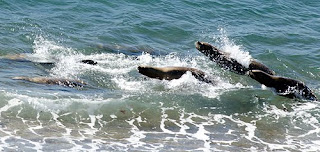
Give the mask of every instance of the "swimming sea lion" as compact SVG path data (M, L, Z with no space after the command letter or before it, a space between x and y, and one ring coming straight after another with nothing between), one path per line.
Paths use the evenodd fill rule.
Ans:
M33 63L38 64L47 68L53 68L55 64L54 62L35 62ZM96 61L92 60L81 60L80 62L85 64L94 65L98 64Z
M56 63L52 62L44 62L30 61L32 60L28 59L28 56L31 56L27 54L8 54L10 55L1 56L0 59L4 59L17 61L24 62L31 62L36 63L42 65L48 66L52 66ZM96 61L88 59L84 59L86 60L80 60L80 62L85 64L96 65L97 63Z
M205 42L201 42L197 41L195 44L197 49L202 53L209 57L210 60L214 61L220 66L225 69L227 69L236 73L244 75L248 70L248 69L234 59L229 57L229 54L226 53L221 51L215 47Z
M96 65L98 63L96 61L87 59L88 60L81 60L82 63L93 65Z
M30 61L26 59L27 55L25 54L7 54L9 55L0 56L0 59L11 60L13 60L19 62L28 62Z
M290 98L300 98L314 101L318 99L317 98L313 93L303 82L296 80L284 77L270 75L263 71L259 70L250 70L249 72L249 76L264 85L268 87L274 88L277 94Z
M162 80L167 80L178 79L184 74L188 71L197 79L201 81L203 81L207 83L215 83L214 80L210 79L203 71L197 69L184 67L161 67L143 66L139 66L138 69L139 73L140 73L151 78L154 78Z
M210 60L214 61L220 66L231 71L242 75L246 74L249 70L253 70L258 69L256 70L261 70L269 74L273 75L276 73L274 72L266 66L261 63L257 62L257 61L252 59L250 62L249 67L246 67L234 59L229 57L230 55L227 53L222 51L208 43L204 42L199 42L198 40L195 44L197 49L202 53L207 56L208 56Z
M24 80L36 83L42 84L59 85L69 87L82 87L86 85L87 84L82 81L76 80L61 79L57 78L43 77L14 77L11 79L18 80Z
M82 60L79 62L86 64L92 65L96 65L98 63L96 61L87 59L86 60ZM53 62L33 62L44 66L54 66L55 63Z

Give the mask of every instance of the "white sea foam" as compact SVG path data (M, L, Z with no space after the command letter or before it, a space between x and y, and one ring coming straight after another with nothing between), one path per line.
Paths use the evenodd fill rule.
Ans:
M250 61L252 58L249 52L243 50L243 48L239 45L235 44L232 40L230 40L227 34L227 31L223 28L221 28L219 29L220 35L214 36L213 40L218 43L222 45L221 50L226 52L230 54L230 57L237 60L238 62L246 67L249 67Z
M229 113L222 110L225 105L212 99L219 99L220 95L229 91L248 87L240 83L235 84L228 82L227 76L220 75L213 67L213 63L205 63L206 59L204 56L190 57L180 57L175 53L163 56L153 56L146 53L133 57L122 54L105 53L86 55L39 37L34 48L34 55L38 55L44 58L54 59L56 63L55 67L49 71L51 76L78 79L82 78L101 83L111 83L113 87L102 89L109 90L99 94L95 92L86 94L82 94L80 89L77 93L57 90L37 90L40 92L24 91L5 91L5 97L9 98L8 103L0 108L0 116L6 116L11 112L16 117L10 123L17 123L28 129L11 128L4 126L0 127L1 138L0 147L12 147L12 141L16 140L20 143L29 144L28 148L41 151L48 147L56 144L67 145L63 150L78 151L101 151L105 150L128 151L159 151L163 150L174 151L213 151L234 150L235 145L245 145L238 147L244 151L288 151L299 148L304 151L310 149L316 151L319 146L319 141L310 139L317 139L320 132L317 103L306 103L295 107L294 111L288 112L264 102L259 112ZM150 79L138 73L137 69L138 65L163 66L181 66L197 68L214 77L215 85L205 83L195 79L189 71L179 79L168 81L164 80ZM286 134L278 139L282 142L270 141L268 132L262 132L266 129L256 124L266 123L267 118L269 123L280 124L292 123L294 127L287 127L285 132L274 132ZM190 106L182 106L175 98L181 96L198 95L207 100L206 107L199 106L196 99ZM221 44L227 46L224 50L241 53L241 47L234 44L227 39ZM91 59L97 61L98 65L89 65L78 62L83 59ZM120 92L121 96L110 97L103 93ZM39 141L30 140L23 134L30 134L37 137ZM30 106L35 114L30 118L26 112ZM248 61L248 57L245 52L241 59ZM150 95L154 94L155 98L149 99ZM102 81L97 81L103 78L108 80ZM54 131L54 135L47 131ZM170 98L167 102L164 98ZM207 110L211 110L208 114Z
M192 58L188 57L183 59L180 58L174 53L165 56L153 57L149 54L143 52L139 57L135 58L122 54L100 54L84 55L80 53L75 53L75 51L70 48L64 47L51 41L47 40L40 36L35 39L34 45L34 54L42 57L43 58L50 58L55 57L56 66L52 69L50 73L52 76L61 78L78 79L85 73L90 71L108 75L113 78L109 79L114 82L120 89L132 91L148 90L150 83L146 82L145 84L140 81L129 78L128 74L133 71L137 71L137 67L140 65L162 66L180 66L198 68L203 65L201 62L203 58ZM197 93L200 93L207 97L215 98L226 90L234 88L244 88L240 84L234 85L217 78L218 82L216 86L201 83L188 73L179 79L164 83L166 88L170 90L178 90L186 87L183 86L188 86L191 91L190 92L196 93L195 88L203 88ZM99 64L95 66L83 64L79 61L85 59L91 59L97 61ZM209 74L214 71L211 69L206 69L205 71ZM157 85L154 81L153 85ZM198 87L191 87L195 85ZM158 80L151 80L156 81Z
M12 99L8 101L7 105L6 105L1 108L0 109L0 115L1 117L1 112L6 111L11 108L21 104L21 101L18 99Z
M243 88L238 84L233 85L221 78L216 77L217 84L213 85L202 82L194 78L189 71L179 79L169 81L163 80L149 79L141 80L142 75L138 74L136 69L139 65L166 66L181 66L197 68L202 67L209 74L214 74L214 70L208 64L204 65L200 62L204 61L204 57L200 57L181 59L175 54L171 54L164 56L154 57L149 54L144 53L136 58L129 57L123 54L110 54L106 53L89 55L84 55L80 53L74 53L74 50L59 45L51 41L46 40L42 37L36 38L34 49L34 56L38 56L39 58L52 59L56 62L55 67L50 71L50 75L57 77L77 79L87 72L92 72L107 75L111 77L110 81L116 84L120 90L138 93L145 91L149 92L153 88L157 88L160 84L165 90L157 89L150 92L169 91L174 94L200 94L205 97L216 98L222 93L230 89ZM14 98L14 101L20 101L24 104L27 103L38 110L49 111L56 127L64 131L59 134L65 138L62 141L73 145L72 150L80 150L79 142L90 136L96 135L101 130L96 128L96 124L104 126L110 123L102 119L106 116L94 114L100 104L107 103L112 99L102 99L95 97L86 97L74 95L70 97L67 92L66 95L58 93L53 94L48 92L48 94L42 93L42 97L33 97L17 93L7 93L7 96ZM152 144L148 144L143 141L148 135L159 134L179 135L194 139L203 142L203 147L197 150L209 151L214 148L210 146L210 132L205 127L213 124L212 122L200 123L191 119L196 118L200 118L208 121L210 118L188 113L183 110L180 113L179 120L175 120L167 117L166 110L176 110L176 108L168 108L162 107L161 121L159 124L161 131L157 132L140 130L139 123L148 123L141 117L141 113L136 113L137 117L125 121L132 128L128 131L132 134L126 140L128 144L114 143L110 143L110 145L123 147L121 149L126 149L130 147L148 149L156 149L163 148L164 144L158 143ZM68 109L75 103L80 103L87 106L88 119L79 121L77 125L86 126L78 129L70 128L59 118L72 116L72 112L62 113L60 112ZM40 131L47 127L39 120L40 116L40 112L38 112L36 120L38 125L29 125L29 121L23 118L21 114L23 109L19 109L17 118L20 118L23 123L28 126L29 131L35 135L41 136ZM60 137L45 137L42 143L37 143L38 150L41 150L48 140L62 140ZM93 66L80 63L80 59L91 59L97 61L99 65ZM99 145L103 145L105 142L98 139L90 144L91 150L98 149ZM171 130L167 126L166 122L171 122L180 128L178 132ZM189 123L197 127L196 133L191 133L187 130L190 129ZM5 111L20 104L16 103L0 108ZM122 118L113 113L108 116L114 120L109 122ZM180 137L174 137L173 140L179 141ZM137 74L131 74L134 70ZM76 134L81 137L73 137ZM121 98L114 100L122 100Z
M44 38L44 37L40 35L35 38L33 48L33 54L29 55L27 55L28 59L39 62L54 62L58 60L59 60L59 56L69 55L74 53L74 51L70 48L64 47L54 42Z

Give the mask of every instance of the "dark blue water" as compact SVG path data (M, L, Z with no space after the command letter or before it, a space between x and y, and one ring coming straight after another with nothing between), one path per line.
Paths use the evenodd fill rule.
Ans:
M80 2L72 0L48 2L39 0L12 1L2 0L0 4L0 106L0 148L5 151L231 151L317 151L320 147L320 122L319 103L285 98L277 95L250 78L224 70L197 51L194 45L195 41L205 41L229 53L241 63L247 64L250 58L254 58L271 68L279 75L303 81L320 98L320 2L316 1L232 1L228 2L218 1L156 1L152 0L116 1L88 0ZM189 73L179 79L171 81L149 79L139 74L137 70L138 65L159 66L180 66L197 68L213 76L217 82L216 86L200 82ZM17 76L26 76L33 77L40 76L81 80L89 84L83 88L69 88L61 86L41 84L11 79ZM91 59L98 62L97 66L81 64L81 59ZM53 61L54 65L39 64Z

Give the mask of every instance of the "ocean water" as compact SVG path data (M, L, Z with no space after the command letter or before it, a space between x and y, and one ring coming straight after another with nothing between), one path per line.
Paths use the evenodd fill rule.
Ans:
M280 97L247 76L238 75L222 69L195 49L194 42L199 41L208 42L229 53L241 63L247 64L250 58L254 58L271 68L279 75L303 81L320 99L320 1L249 0L237 1L213 1L203 0L195 1L143 0L119 1L87 0L83 1L67 0L46 1L40 0L0 0L0 150L5 151L320 151L320 103ZM138 65L161 66L181 66L197 68L214 77L217 82L216 86L200 82L188 73L179 79L170 81L150 79L139 74L137 70ZM39 84L11 79L17 76L42 76L82 80L89 85L82 88L69 88L61 86ZM79 63L83 59L91 59L99 62L96 66ZM40 64L55 61L54 65Z

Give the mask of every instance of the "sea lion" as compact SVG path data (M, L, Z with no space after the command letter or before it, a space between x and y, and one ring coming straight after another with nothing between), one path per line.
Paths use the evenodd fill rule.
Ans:
M55 63L53 62L33 62L36 64L40 65L49 69L53 68L55 65ZM96 61L92 60L81 60L80 62L85 64L94 65L98 64Z
M93 65L96 65L98 63L96 61L87 59L88 60L81 60L82 63Z
M143 66L139 66L138 69L139 73L140 73L151 78L154 78L162 80L167 80L178 79L184 74L189 71L195 78L201 81L203 81L207 83L215 83L214 80L210 79L208 75L207 75L202 71L197 69L185 67L161 67Z
M87 59L85 60L80 60L81 63L92 65L97 65L98 63L96 61ZM53 62L35 62L33 63L39 64L43 66L52 66L52 67L56 64Z
M19 62L31 62L25 58L27 58L27 55L25 54L7 54L9 55L0 56L0 59L11 60L13 60Z
M276 76L271 75L263 71L259 70L250 70L249 72L249 76L264 85L268 87L274 88L277 94L290 98L297 98L310 100L314 101L318 98L313 94L312 90L307 87L303 82L296 80L284 77Z
M42 84L59 85L69 87L83 87L87 84L85 82L78 80L61 79L59 78L43 77L27 77L21 76L23 77L14 77L11 79L16 80L23 80L36 83Z
M29 56L31 55L27 54L8 54L10 55L1 56L0 59L4 59L17 61L22 62L31 62L42 65L48 66L52 66L56 63L52 62L42 62L32 61ZM92 65L96 65L97 63L96 61L88 59L83 59L85 60L80 60L79 62L86 64Z
M198 40L195 44L196 47L200 52L209 57L209 59L216 62L217 64L223 68L242 75L247 74L248 71L251 70L261 70L269 74L273 75L276 73L270 69L266 66L261 63L260 63L253 59L250 60L249 67L246 67L238 62L238 61L232 58L230 58L230 54L227 53L222 51L208 43L204 42L200 42Z

